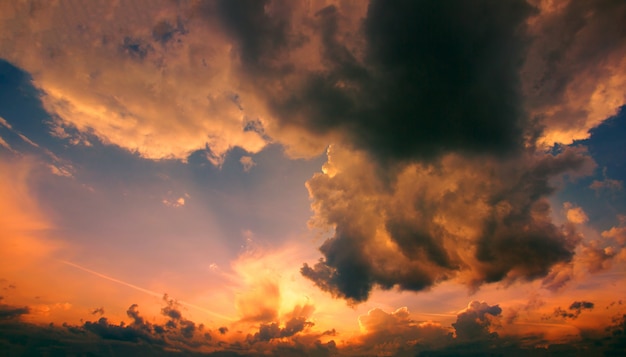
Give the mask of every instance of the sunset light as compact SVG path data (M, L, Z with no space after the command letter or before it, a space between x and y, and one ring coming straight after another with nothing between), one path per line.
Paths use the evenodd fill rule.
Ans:
M603 0L3 0L0 7L0 356L626 356L626 0Z

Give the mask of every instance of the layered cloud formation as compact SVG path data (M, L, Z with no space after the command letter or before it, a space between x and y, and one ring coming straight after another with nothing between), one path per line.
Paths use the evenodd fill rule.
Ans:
M237 168L248 177L269 166L257 154L270 144L282 148L290 159L326 157L326 164L306 182L311 202L310 226L325 233L318 258L296 254L298 279L354 306L371 298L376 290L425 291L446 284L463 284L471 293L495 283L535 282L533 287L557 292L580 275L600 273L626 260L626 222L607 224L593 234L587 225L598 218L570 198L555 203L558 190L602 169L603 179L584 184L599 197L623 191L623 182L612 177L581 140L626 104L626 7L624 0L478 0L324 1L255 0L90 2L89 6L69 1L8 1L0 4L0 57L28 73L47 114L46 131L66 147L115 147L143 162L195 163L222 168L229 152L237 151ZM209 329L184 317L175 301L165 299L160 323L147 321L133 303L126 312L131 324L118 324L101 315L99 320L37 333L89 337L92 341L156 345L152 351L166 354L169 348L185 351L331 355L337 352L335 329L317 331L319 304L286 296L274 270L267 270L256 255L232 265L249 286L233 298L238 322ZM430 321L418 321L405 309L375 307L358 319L361 335L345 337L342 346L350 353L413 354L439 348L456 355L467 348L490 346L500 354L522 345L497 332L501 324L511 324L533 304L506 311L500 304L473 301L463 311L450 313L455 322L449 326ZM45 153L55 175L73 180L75 169L0 117L0 149L20 159L0 161L0 190L6 196L3 232L21 239L4 239L6 261L18 263L48 255L57 245L41 243L36 230L51 227L23 185L33 165L21 156L16 141ZM558 325L580 320L600 309L585 296L546 315L546 324ZM179 188L154 202L180 214L202 205L200 192ZM1 304L0 320L17 326L33 308ZM618 315L611 328L620 336L606 337L607 351L623 345L624 318ZM288 260L279 254L273 260Z
M624 103L626 34L620 26L626 16L626 5L620 1L564 2L514 0L505 2L403 1L396 3L375 0L368 4L270 1L162 3L139 10L132 5L104 2L85 8L63 2L51 4L4 3L0 54L31 73L35 84L42 90L42 102L55 119L50 123L53 134L83 146L95 138L153 159L185 159L194 152L203 151L210 162L220 166L225 154L236 145L253 154L272 141L280 142L291 156L313 156L332 144L325 172L307 182L315 211L314 222L335 229L334 236L321 246L324 258L312 267L305 264L301 272L322 288L353 301L364 301L373 287L423 290L443 280L458 278L475 288L484 282L544 277L555 264L569 262L580 239L572 226L553 224L548 199L560 177L589 173L593 164L582 148L547 151L545 147L587 137L589 131ZM241 162L248 171L254 164L249 160Z

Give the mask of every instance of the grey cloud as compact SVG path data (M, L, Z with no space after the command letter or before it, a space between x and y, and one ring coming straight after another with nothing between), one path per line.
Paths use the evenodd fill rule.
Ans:
M107 318L103 317L96 322L87 321L83 326L85 330L89 331L99 336L104 339L122 341L137 342L142 340L151 344L163 344L163 341L152 336L149 331L138 329L132 326L126 326L111 324L109 323Z
M18 307L4 304L0 304L0 321L9 320L14 320L18 319L22 316L29 313L30 309L26 306L22 307Z
M161 311L162 315L168 317L169 319L166 323L166 328L173 330L179 329L178 330L182 336L186 339L190 339L194 337L194 334L197 329L196 324L192 321L185 319L179 309L178 304L175 300L169 299L167 295L164 295L163 299L167 304Z
M247 0L236 2L225 0L220 0L206 6L206 10L218 17L225 29L235 40L239 57L245 69L261 76L265 72L272 69L277 56L284 50L293 45L293 41L298 41L291 32L290 21L290 8L294 5L287 1L271 1L265 0L261 1ZM271 7L274 11L270 13L267 9Z

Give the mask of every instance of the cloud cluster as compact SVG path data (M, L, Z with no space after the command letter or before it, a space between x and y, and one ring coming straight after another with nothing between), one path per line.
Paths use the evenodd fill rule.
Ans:
M372 309L365 315L359 316L359 323L363 332L357 343L353 344L347 348L364 353L374 353L378 355L399 355L429 348L438 348L452 343L452 335L449 329L436 322L424 321L416 321L412 319L407 308L403 307L389 313L377 308Z
M334 228L334 235L319 248L325 257L313 266L305 264L301 272L323 289L354 302L365 301L374 286L417 291L426 289L444 280L457 279L474 288L484 283L538 278L546 275L555 264L570 261L580 238L571 225L557 226L552 221L548 197L555 189L553 181L562 174L588 170L594 166L583 151L569 148L557 155L538 153L521 156L514 162L483 158L473 159L451 154L432 164L417 163L405 166L384 178L379 166L365 155L332 146L324 170L307 182L315 215L312 221L314 225Z
M89 142L89 135L152 159L173 158L184 160L194 151L205 150L208 159L219 166L229 148L237 146L255 154L271 139L282 143L293 156L316 154L331 142L339 141L370 152L380 160L430 158L449 151L504 154L518 151L538 134L544 143L567 142L586 137L587 131L610 115L624 100L624 31L617 26L626 16L625 6L620 0L581 3L518 0L501 3L479 0L466 3L417 1L353 3L343 1L287 2L277 0L233 2L216 0L184 3L158 2L141 9L127 3L93 2L87 6L64 1L52 3L14 2L2 4L0 56L28 71L43 94L42 101L53 117L52 133L75 144Z
M194 322L184 318L175 301L169 299L165 294L164 299L166 306L162 308L161 314L168 319L162 324L152 323L148 321L141 315L137 304L132 304L127 310L127 316L132 320L127 326L123 323L118 325L110 323L106 317L102 317L96 322L87 321L83 326L84 329L97 335L104 339L122 341L137 342L142 341L151 345L162 346L183 346L186 348L198 348L202 346L208 346L212 338L209 330L203 334L196 333L203 330L203 326L197 326Z
M429 356L472 355L552 355L561 350L573 355L577 353L608 354L615 353L624 347L624 318L621 313L604 329L591 334L582 334L573 339L566 345L545 339L545 336L524 334L500 336L495 331L503 327L499 322L505 314L498 304L491 305L485 302L471 301L468 306L457 314L456 321L449 327L433 321L415 321L406 307L388 313L376 307L358 318L362 333L343 340L340 345L331 339L338 335L336 331L316 332L308 329L313 324L307 321L314 308L310 305L297 306L284 317L284 325L274 324L261 324L258 333L245 335L230 334L225 327L218 333L185 319L174 300L164 298L165 305L161 311L167 322L163 324L149 322L140 313L135 303L126 310L131 323L113 324L105 316L94 322L89 321L80 326L70 324L41 326L25 323L17 319L0 319L0 334L7 339L0 340L0 345L9 355L44 354L59 350L98 356L110 355L112 351L123 354L167 356L172 355L209 356L256 356L261 355L304 356L406 356L425 355ZM594 304L586 301L574 301L566 311L577 316L582 311L591 310ZM185 337L183 320L198 327L194 335ZM22 343L27 337L28 345Z
M295 90L288 100L273 106L284 122L305 127L310 132L339 135L342 144L330 147L323 174L316 174L307 184L315 213L312 224L335 230L333 235L319 247L324 257L314 265L304 264L302 274L323 289L352 302L365 301L374 287L420 291L448 279L457 279L475 288L484 283L546 277L553 268L570 263L581 238L573 226L586 220L583 210L571 207L567 216L572 223L554 224L548 199L564 175L589 175L595 165L582 148L557 146L551 151L544 150L546 144L565 143L588 136L588 130L608 117L625 101L621 93L624 41L605 41L600 30L626 12L622 2L535 2L513 1L495 4L481 1L461 5L442 2L413 1L399 4L371 1L360 40L364 43L362 52L353 52L330 41L326 52L329 71L308 76L302 90ZM576 106L582 119L563 121L558 116ZM572 42L552 55L548 46L567 37ZM605 42L593 54L582 44L598 40ZM604 83L614 84L603 98L593 93ZM336 8L319 16L336 16ZM574 73L580 65L591 72ZM601 104L610 111L593 112ZM339 22L330 28L340 32Z
M544 286L551 290L556 291L562 288L568 283L573 280L578 276L588 273L594 274L603 272L616 265L623 264L626 260L626 229L624 217L620 215L617 216L621 223L602 232L597 238L583 240L579 245L574 259L569 262L556 265L544 280ZM567 212L569 220L578 220L582 217L586 217L582 211L576 213L572 216L571 210ZM583 216L578 214L582 212Z
M312 305L306 305L302 306L296 305L293 311L285 316L286 320L282 328L278 322L266 323L261 324L258 332L254 334L253 341L271 341L269 340L294 336L296 334L306 330L314 325L314 323L308 320L315 309Z

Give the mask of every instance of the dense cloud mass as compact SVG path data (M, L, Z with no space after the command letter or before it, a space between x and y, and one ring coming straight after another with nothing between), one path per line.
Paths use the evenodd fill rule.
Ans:
M518 96L518 72L525 43L523 27L526 16L531 13L531 7L522 1L500 3L477 1L471 3L416 1L389 2L373 1L369 6L360 40L365 42L361 59L339 40L341 15L334 6L317 13L322 39L322 60L327 66L327 71L308 73L296 87L273 99L272 108L283 125L299 125L314 133L340 132L356 147L365 149L383 161L431 157L445 151L458 150L473 152L506 152L521 148L523 119Z
M329 152L329 160L324 169L326 173L319 173L307 183L316 215L312 224L335 227L335 235L324 243L320 249L326 258L312 266L304 265L301 272L323 289L353 301L364 301L375 285L388 289L396 286L402 289L420 291L444 280L457 278L474 288L485 282L508 281L519 279L532 279L546 275L554 264L569 261L580 238L570 225L558 226L552 223L547 196L555 190L549 181L563 173L589 169L592 164L582 151L569 149L557 155L537 154L520 157L517 162L504 163L498 160L472 160L454 155L445 156L436 164L416 164L404 166L391 185L379 177L376 164L361 155L333 147Z
M8 320L19 319L23 315L28 314L30 310L28 307L16 307L10 305L0 304L0 321L4 320Z
M255 154L269 141L280 141L293 156L318 155L331 141L364 150L384 164L415 159L431 159L450 151L503 156L517 153L540 136L542 143L568 143L581 138L624 103L624 34L623 23L626 7L621 0L575 1L425 1L373 2L325 1L295 2L283 1L214 1L178 3L156 2L139 16L136 8L109 2L95 2L83 10L70 3L3 3L0 56L31 73L35 85L42 90L44 104L53 116L52 132L74 144L88 145L91 139L117 145L151 159L174 158L184 160L195 151L205 151L209 160L218 166L229 149L238 146ZM94 21L103 15L107 22Z
M380 92L364 101L353 101L367 107L366 112L375 114L376 122L369 122L367 114L357 115L353 124L349 114L333 109L332 125L339 127L345 123L356 137L347 140L351 145L330 148L324 173L314 176L307 184L316 214L312 221L314 225L333 228L336 233L319 248L325 257L312 266L305 264L301 272L323 289L354 302L365 301L374 287L420 291L453 277L475 288L484 283L544 277L561 264L570 262L581 237L570 223L562 226L553 224L549 199L563 174L582 175L591 173L593 162L582 150L569 148L547 152L542 149L547 133L554 136L553 117L538 114L525 80L519 81L520 73L532 77L545 40L540 31L554 31L546 22L567 23L586 14L593 14L586 23L579 24L591 38L599 38L596 21L621 15L624 6L615 2L591 2L582 7L574 1L555 10L542 3L534 8L523 2L474 2L466 8L458 4L413 1L405 7L371 3L365 22L364 76L368 78L389 76L389 82L399 89L397 93L378 83ZM593 61L611 57L624 49L619 41L608 41ZM570 62L585 61L584 53L562 48ZM555 92L553 97L541 96L550 105L568 105ZM365 81L354 80L347 88L362 94ZM558 74L545 72L545 81L557 81ZM389 93L389 105L379 112L377 106L386 100ZM586 132L591 126L569 123ZM578 135L561 141L568 143ZM480 21L473 11L481 13ZM606 8L616 11L609 15Z

